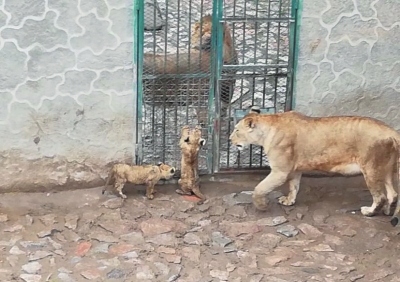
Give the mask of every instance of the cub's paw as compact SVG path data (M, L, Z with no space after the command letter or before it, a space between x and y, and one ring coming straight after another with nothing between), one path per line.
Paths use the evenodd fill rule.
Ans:
M365 206L361 207L361 213L365 216L370 217L374 215L375 215L375 209L374 209L371 207L370 207Z
M146 195L149 200L153 200L154 199L154 195L152 194L148 194L150 195Z
M291 199L293 200L288 200L290 199L286 196L282 196L278 198L278 202L282 205L287 206L291 206L295 204L295 200Z
M253 194L253 202L257 210L264 211L266 211L268 208L268 201L265 196L254 196Z

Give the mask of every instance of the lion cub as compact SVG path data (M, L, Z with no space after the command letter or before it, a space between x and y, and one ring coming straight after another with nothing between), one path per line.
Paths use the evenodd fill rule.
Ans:
M175 192L181 195L189 195L194 194L201 199L199 203L200 204L205 201L205 197L200 191L200 182L198 174L198 156L200 148L206 144L206 140L201 137L201 127L197 125L192 132L187 125L182 128L181 133L180 143L179 143L181 150L181 176L178 182L180 189L177 189Z
M142 166L123 164L115 164L110 171L108 177L107 181L102 191L103 195L112 178L115 178L114 188L124 200L128 197L123 193L123 189L126 182L129 182L133 184L146 184L146 195L148 199L153 199L156 192L154 187L157 182L161 179L168 180L172 178L175 173L175 168L170 166L163 163L159 163L158 165L140 165Z

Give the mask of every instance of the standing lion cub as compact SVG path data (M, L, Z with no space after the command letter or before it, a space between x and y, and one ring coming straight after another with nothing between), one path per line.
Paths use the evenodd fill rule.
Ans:
M391 212L391 206L396 203L398 194L394 189L394 173L398 173L397 168L399 152L400 134L382 122L371 118L351 116L317 117L309 117L292 111L276 114L260 114L259 107L253 107L247 115L237 123L230 137L231 142L240 150L245 146L251 144L263 146L270 163L271 173L255 187L253 198L256 208L264 211L267 207L267 201L265 195L288 181L290 190L288 196L279 197L279 203L286 206L295 204L302 172L314 170L328 172L334 172L348 175L362 173L373 198L373 204L369 207L361 207L361 213L366 216L373 216L381 210L388 216ZM386 188L387 197L384 192Z
M181 150L181 176L178 182L180 189L176 189L176 193L183 195L190 195L193 193L201 199L198 203L200 204L205 201L206 197L201 193L200 188L200 180L198 174L198 157L200 148L206 144L206 140L201 137L201 126L196 126L194 130L191 131L189 126L184 126L181 130L181 137L179 142Z
M170 166L163 163L159 163L158 165L140 165L142 166L123 164L115 164L110 171L108 177L107 181L102 191L103 195L112 178L115 178L114 184L114 188L124 200L128 197L123 193L123 189L126 182L129 182L133 184L146 184L146 195L148 199L153 199L155 192L155 184L161 179L168 180L172 178L175 173L175 168Z

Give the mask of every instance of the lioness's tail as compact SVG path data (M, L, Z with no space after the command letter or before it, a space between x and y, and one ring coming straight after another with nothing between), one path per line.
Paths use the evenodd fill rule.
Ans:
M107 188L107 187L110 183L110 182L114 175L114 165L109 172L107 181L106 182L104 187L103 185L102 194L104 194Z
M397 190L398 194L397 201L397 205L394 212L393 216L390 222L391 222L392 226L397 226L400 222L400 140L395 140L394 138L394 144L396 149L397 157L396 174Z

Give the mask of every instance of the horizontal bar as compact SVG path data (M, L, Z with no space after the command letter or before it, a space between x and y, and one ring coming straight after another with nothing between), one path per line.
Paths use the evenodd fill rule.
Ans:
M251 69L258 68L287 68L289 67L288 64L240 64L238 65L223 65L223 69L231 69L244 70L247 68Z
M254 17L249 18L245 17L231 17L227 18L223 18L219 21L222 22L291 22L293 21L294 23L294 18L289 17L281 18L272 18Z
M245 78L257 78L276 77L287 77L288 74L286 73L268 74L263 73L247 74L225 74L223 73L220 80L238 79Z
M179 79L198 78L210 78L211 76L211 74L199 73L197 74L168 74L150 75L143 75L143 79L151 80L158 79L170 79L175 78Z

